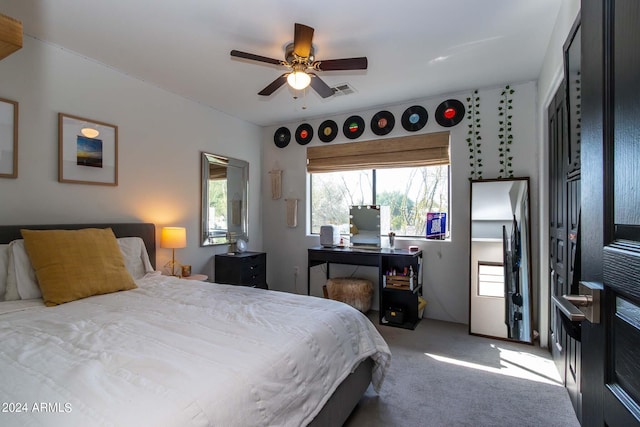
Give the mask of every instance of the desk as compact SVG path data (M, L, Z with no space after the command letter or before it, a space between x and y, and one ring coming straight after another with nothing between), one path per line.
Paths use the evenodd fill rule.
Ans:
M311 268L320 265L326 265L326 278L330 279L330 264L336 264L357 265L378 267L379 271L379 301L380 323L386 325L397 326L413 330L419 321L418 314L418 298L422 293L422 251L411 252L406 249L396 249L382 248L374 250L336 247L332 248L315 247L308 249L307 294L310 295L310 284ZM419 285L412 291L398 290L383 286L383 277L387 271L394 268L400 271L409 266L413 267ZM406 311L405 315L406 319L402 324L391 325L385 318L385 312L391 305L401 305Z

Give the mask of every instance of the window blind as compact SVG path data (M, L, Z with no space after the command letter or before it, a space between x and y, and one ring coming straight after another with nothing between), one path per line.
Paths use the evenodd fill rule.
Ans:
M226 179L227 177L227 167L226 165L222 165L211 163L209 165L209 179L212 180L217 180Z
M450 133L448 131L434 133L340 144L307 147L307 173L313 173L347 171L352 170L431 166L449 164L449 145Z

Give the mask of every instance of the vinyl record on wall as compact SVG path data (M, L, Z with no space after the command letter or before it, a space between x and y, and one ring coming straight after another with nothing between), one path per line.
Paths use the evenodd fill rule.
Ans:
M282 148L286 147L289 143L291 138L291 135L289 129L285 127L279 127L274 134L274 142L277 147Z
M381 136L390 133L393 128L395 124L395 119L392 113L384 110L377 113L372 117L371 122L371 128L373 132L377 135Z
M451 127L456 125L461 122L464 117L465 111L464 105L459 101L455 99L450 99L440 103L436 110L435 117L437 123L444 127Z
M307 122L298 126L295 133L295 138L299 145L305 145L312 141L313 135L313 128Z
M343 125L343 133L347 138L351 139L355 139L359 137L363 134L365 127L364 121L361 116L353 115L346 119Z
M417 131L423 128L426 124L428 120L428 114L425 108L419 105L415 105L406 109L403 114L401 118L401 122L404 129L408 131Z
M338 131L338 127L335 121L331 120L326 120L322 122L318 129L318 136L321 141L327 143L333 141L337 135Z

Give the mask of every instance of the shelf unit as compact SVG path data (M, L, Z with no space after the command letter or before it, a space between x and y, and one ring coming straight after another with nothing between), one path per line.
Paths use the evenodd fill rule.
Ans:
M422 294L422 272L423 260L422 251L411 252L406 250L397 250L393 252L386 252L381 254L380 264L379 291L379 320L380 324L408 329L414 329L420 321L419 310L419 298ZM412 289L407 289L405 285L401 288L386 284L385 277L389 271L404 272L405 267L408 271L411 268L414 274L413 278L414 282ZM395 323L386 318L388 309L402 312L402 322Z

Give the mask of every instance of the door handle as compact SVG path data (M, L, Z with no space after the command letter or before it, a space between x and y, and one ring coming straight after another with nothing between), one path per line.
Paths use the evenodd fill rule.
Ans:
M585 295L579 294L581 295L563 295L562 297L572 304L577 307L590 307L593 303L593 297L590 295Z
M555 305L570 321L575 322L580 322L586 318L585 313L584 313L568 300L566 295L561 296L552 296L552 300Z
M587 320L594 324L600 323L600 294L603 287L602 283L595 282L581 281L579 285L579 295L573 295L552 296L552 300L558 308L569 320L577 322Z

